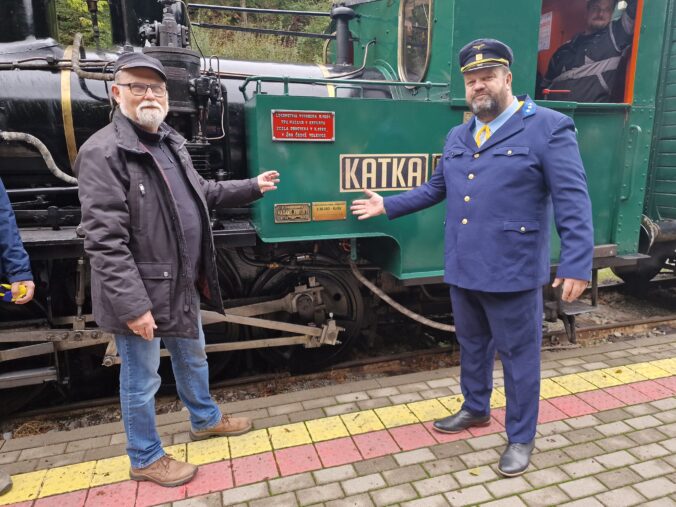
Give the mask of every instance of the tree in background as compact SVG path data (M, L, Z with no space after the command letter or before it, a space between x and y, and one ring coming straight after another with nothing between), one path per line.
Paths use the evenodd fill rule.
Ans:
M59 37L58 38L60 43L66 46L72 44L75 33L82 33L84 46L91 47L95 46L92 30L92 23L86 0L56 0L56 7ZM99 0L98 5L98 24L100 32L100 43L102 48L108 48L112 43L109 8L108 0Z

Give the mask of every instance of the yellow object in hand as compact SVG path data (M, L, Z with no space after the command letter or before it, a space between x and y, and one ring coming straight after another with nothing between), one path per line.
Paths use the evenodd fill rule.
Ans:
M17 298L13 297L11 290L11 284L0 284L0 301L9 302L15 302L16 300L25 296L27 292L26 286L22 285L19 286L19 295Z

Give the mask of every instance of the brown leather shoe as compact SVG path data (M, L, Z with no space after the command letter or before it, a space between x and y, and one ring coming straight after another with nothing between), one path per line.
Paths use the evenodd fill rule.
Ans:
M197 466L176 460L168 455L164 455L158 460L146 467L142 468L131 468L130 473L131 479L138 481L150 481L165 487L173 487L178 486L190 481L195 475L197 471Z
M251 419L244 417L232 417L226 414L223 414L220 423L213 427L201 430L196 430L191 427L190 434L192 440L202 440L213 437L220 436L234 436L243 434L249 431L252 427L252 423Z

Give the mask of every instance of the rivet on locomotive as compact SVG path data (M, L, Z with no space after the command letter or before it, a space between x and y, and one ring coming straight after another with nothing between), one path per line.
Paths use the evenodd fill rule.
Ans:
M328 12L294 12L221 5L189 4L179 0L109 0L113 49L98 48L98 0L87 0L97 47L84 47L80 34L69 34L73 42L67 48L56 43L56 0L2 0L0 7L0 177L6 185L39 288L34 302L23 307L0 303L0 414L13 411L44 389L56 389L64 399L91 396L114 384L114 364L118 361L110 336L96 328L90 314L87 261L77 229L80 213L72 167L79 145L109 121L112 65L122 51L143 51L161 60L167 69L170 106L168 122L184 136L195 167L203 177L218 180L244 178L270 168L280 171L285 182L274 195L249 207L211 213L226 317L207 313L205 318L211 374L215 377L234 376L250 368L252 356L273 366L308 371L336 363L357 343L374 341L378 323L396 322L379 297L392 296L418 312L439 315L449 310L446 288L440 285L443 254L443 208L439 206L390 222L382 218L360 223L346 212L350 202L368 188L387 194L406 190L427 181L438 160L448 129L468 119L462 80L451 62L465 42L489 35L509 43L518 57L513 66L515 91L534 95L538 72L543 73L552 50L580 28L576 20L586 0L518 0L478 3L468 0L351 0L338 3ZM595 268L612 267L626 280L637 284L651 278L674 259L676 207L669 120L676 110L669 38L676 29L673 0L639 1L636 36L626 55L627 79L622 102L593 104L571 102L562 97L547 104L575 118L593 204L596 245ZM192 26L288 36L305 35L326 40L323 63L315 65L237 61L201 54L192 44ZM207 10L323 16L327 21L326 33L304 34L246 26L227 26L202 21L197 13ZM590 307L565 307L551 293L546 312L549 319L563 318L574 341L574 316ZM448 340L449 324L441 324L438 340ZM551 258L556 263L559 248L554 240ZM256 356L234 352L254 348Z

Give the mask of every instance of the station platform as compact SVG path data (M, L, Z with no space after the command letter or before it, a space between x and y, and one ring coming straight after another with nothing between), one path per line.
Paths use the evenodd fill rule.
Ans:
M121 422L0 442L0 467L13 474L14 488L0 499L0 504L27 507L224 506L252 507L323 506L383 506L422 507L476 505L503 506L676 506L676 333L585 348L543 353L542 391L536 447L528 473L516 478L502 478L495 468L506 443L503 425L505 412L500 363L496 367L491 425L450 436L433 432L431 422L455 411L460 407L459 368L374 379L222 405L225 412L254 418L254 431L242 436L189 442L187 413L181 412L158 416L158 425L168 453L201 466L194 481L172 489L130 481L124 447L125 438Z

